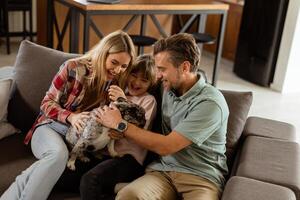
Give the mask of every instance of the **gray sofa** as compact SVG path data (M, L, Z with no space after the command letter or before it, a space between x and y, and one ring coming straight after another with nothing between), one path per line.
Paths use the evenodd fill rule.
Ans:
M227 137L227 154L230 173L227 177L227 180L221 200L300 200L300 150L299 145L295 142L296 134L295 129L292 125L282 122L256 117L248 117L248 112L252 102L252 92L222 91L228 104L230 112ZM66 60L79 55L65 53L37 45L27 41L23 41L20 47L15 64L15 89L10 100L8 110L8 121L18 128L22 130L23 134L16 134L0 140L0 196L14 180L16 176L29 166L35 159L32 154L29 146L23 144L24 135L31 126L38 113L40 103L47 90L54 75L57 71L59 66ZM49 198L58 200L63 199L80 199L78 193L70 193L54 189Z

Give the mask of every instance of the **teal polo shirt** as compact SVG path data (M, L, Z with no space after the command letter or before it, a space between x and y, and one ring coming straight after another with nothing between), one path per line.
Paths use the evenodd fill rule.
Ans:
M162 128L163 134L167 135L173 130L190 140L192 144L177 152L171 155L163 156L158 160L148 166L149 168L160 171L173 171L193 174L209 180L217 185L222 190L225 181L224 176L228 171L225 153L226 149L225 145L226 141L227 124L229 113L227 104L221 92L212 86L205 83L204 79L199 77L199 79L192 88L183 95L179 97L175 95L172 91L165 91L163 95L162 108Z

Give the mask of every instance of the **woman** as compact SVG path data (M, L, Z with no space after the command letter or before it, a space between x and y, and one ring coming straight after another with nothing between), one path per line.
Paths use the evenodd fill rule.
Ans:
M33 153L38 160L18 176L15 181L2 196L1 199L10 200L18 199L31 200L43 200L47 198L55 184L65 169L68 157L68 150L61 134L63 130L53 128L53 124L68 124L78 129L82 128L83 123L83 119L88 117L87 111L106 103L107 95L106 86L121 73L125 71L127 67L131 65L135 56L135 52L133 44L128 34L121 31L117 31L108 35L104 38L90 51L81 57L69 60L62 65L60 70L54 78L51 86L41 104L41 113L31 129L28 133L25 139L26 145L31 139L31 147Z

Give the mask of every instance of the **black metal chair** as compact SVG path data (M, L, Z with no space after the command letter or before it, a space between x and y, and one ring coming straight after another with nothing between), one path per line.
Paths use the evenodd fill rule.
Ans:
M196 43L207 44L211 44L215 43L215 41L216 39L212 36L210 34L204 33L197 33L196 32L192 33L193 36L196 41Z
M201 20L201 16L194 15L189 18L187 22L183 22L183 20L180 15L177 15L177 20L179 24L178 24L181 30L181 32L185 32L189 30L194 22L198 20L196 29L200 30L199 29L199 21ZM196 43L203 44L211 44L215 43L216 39L214 37L207 33L202 33L198 31L199 32L194 32L190 34L192 34L196 41ZM204 21L206 21L206 16L205 19ZM187 23L188 25L184 24Z
M138 53L139 55L144 53L143 51L143 47L148 46L150 46L154 44L157 40L158 39L149 36L139 35L130 35L131 38L135 46L136 45L138 48Z
M24 40L27 36L31 36L30 37L31 42L33 40L32 21L32 0L1 0L0 7L0 17L2 24L0 27L0 36L6 37L6 42L7 54L10 54L10 37L23 36ZM10 32L9 29L9 17L8 13L10 12L14 12L17 11L22 11L23 13L23 31L21 32ZM29 33L26 29L27 24L26 23L26 12L29 12Z

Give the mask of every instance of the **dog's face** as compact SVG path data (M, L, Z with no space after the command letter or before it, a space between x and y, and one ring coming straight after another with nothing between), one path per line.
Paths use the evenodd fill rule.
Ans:
M140 106L136 104L129 102L125 99L121 97L119 97L114 103L116 106L120 111L123 119L130 123L134 124L139 127L143 128L146 122L145 115L145 110Z

